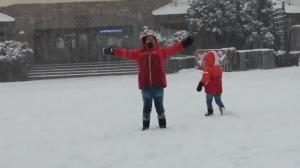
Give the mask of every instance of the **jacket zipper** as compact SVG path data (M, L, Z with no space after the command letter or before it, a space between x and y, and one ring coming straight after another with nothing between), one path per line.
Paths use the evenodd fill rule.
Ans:
M150 78L150 84L152 87L152 73L151 60L151 52L150 50L149 59L149 64Z

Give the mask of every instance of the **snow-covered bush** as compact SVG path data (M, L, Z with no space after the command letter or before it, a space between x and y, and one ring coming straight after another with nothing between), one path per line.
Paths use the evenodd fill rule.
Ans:
M274 48L274 44L275 38L273 34L269 31L266 29L262 28L260 32L252 32L252 34L247 37L246 42L246 48L249 49L266 48Z
M27 44L25 43L14 41L3 41L5 42L0 42L0 81L9 81L24 80L26 77L26 67L29 63L30 64L33 53L33 50L28 48Z
M200 34L207 44L216 45L211 47L226 47L233 46L237 48L246 48L251 45L246 43L245 42L247 38L247 42L254 42L265 43L260 45L271 45L274 43L274 39L270 35L272 31L272 14L274 10L273 5L271 0L202 0L200 1L193 1L186 17L186 20L190 27L192 33L196 33ZM255 40L257 34L260 36L260 40ZM260 31L264 29L264 33Z
M179 30L181 31L178 31L174 33L170 34L166 34L162 35L161 43L165 45L166 46L170 46L175 43L181 41L186 38L189 34L188 32L184 30Z

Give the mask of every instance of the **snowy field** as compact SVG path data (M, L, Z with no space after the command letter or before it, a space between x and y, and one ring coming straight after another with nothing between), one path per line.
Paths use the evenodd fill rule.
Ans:
M156 114L152 112L151 128L147 131L141 131L142 103L140 92L137 88L136 75L35 81L11 83L0 83L0 168L159 168L221 168L300 168L300 67L295 67L270 70L256 70L244 72L233 72L224 74L224 89L223 100L228 111L222 117L215 108L215 116L207 118L203 116L206 111L205 94L196 92L195 88L200 77L200 71L191 69L168 75L168 87L165 91L165 104L168 126L167 130L160 130L157 125Z

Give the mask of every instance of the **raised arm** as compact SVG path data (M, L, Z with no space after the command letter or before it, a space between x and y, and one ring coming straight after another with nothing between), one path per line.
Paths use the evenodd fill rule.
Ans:
M107 48L103 50L104 54L114 55L115 56L129 59L134 60L135 60L140 57L140 50L138 49L133 49L117 48L113 49L111 48Z
M179 52L183 51L184 49L188 47L192 44L194 40L192 36L189 36L180 42L176 43L173 45L169 47L162 48L162 52L163 52L165 57L168 58L174 55Z
M168 58L176 54L177 53L178 53L184 50L184 48L181 42L178 42L171 46L162 48L162 52L165 58Z

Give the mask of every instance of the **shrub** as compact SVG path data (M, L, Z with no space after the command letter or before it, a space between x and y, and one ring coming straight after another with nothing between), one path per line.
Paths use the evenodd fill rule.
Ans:
M26 80L27 74L26 76L27 70L31 62L33 51L32 49L28 48L27 43L25 43L14 41L3 41L5 42L0 42L0 81L15 81Z

